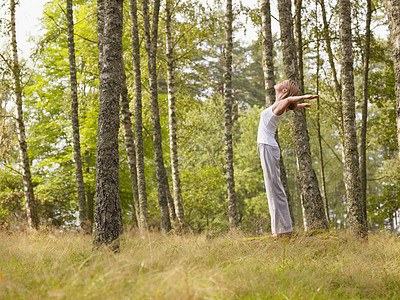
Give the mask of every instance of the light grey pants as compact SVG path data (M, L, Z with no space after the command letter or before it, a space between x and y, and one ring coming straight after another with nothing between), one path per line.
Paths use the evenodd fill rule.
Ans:
M271 228L272 234L276 234L288 232L292 232L293 229L288 204L286 196L280 177L279 158L280 160L280 150L278 146L258 143L258 150L264 175L264 179L268 202L271 219Z

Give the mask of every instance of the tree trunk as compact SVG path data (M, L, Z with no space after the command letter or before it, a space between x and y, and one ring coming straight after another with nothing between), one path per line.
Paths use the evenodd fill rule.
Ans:
M328 224L324 215L324 208L322 198L320 194L317 178L312 166L309 139L307 128L305 110L299 109L292 112L292 130L294 141L294 145L299 172L299 182L303 199L302 203L304 211L304 218L306 222L305 227L308 230L321 229L328 230ZM279 0L278 5L281 33L284 66L286 77L296 82L299 82L299 76L297 64L297 57L295 43L293 35L293 25L291 10L291 0Z
M302 0L295 0L295 36L297 55L297 59L299 71L299 81L298 83L300 91L300 94L304 94L304 81L303 60L303 48L302 39L301 22L301 18Z
M23 171L23 178L25 201L28 225L32 229L39 229L39 219L35 202L33 185L31 176L30 163L27 150L27 145L23 115L23 111L21 79L20 65L19 65L16 36L15 13L16 4L14 0L10 0L11 24L11 32L12 38L11 42L13 54L13 68L12 72L14 80L14 91L16 99L17 115L16 122L17 120L17 127L19 147L19 153L21 158Z
M173 195L175 208L177 217L182 230L188 231L188 225L185 218L184 213L183 203L179 170L177 134L176 109L174 71L174 53L171 26L172 21L171 4L172 0L167 0L165 9L166 13L166 35L167 39L166 44L167 68L167 82L169 106L169 127L171 160L173 187Z
M134 80L135 94L134 98L135 108L134 110L135 114L135 139L136 161L137 172L138 192L138 197L139 205L138 210L139 214L138 223L139 229L143 231L148 229L148 212L147 197L145 177L144 152L143 145L142 120L142 103L141 80L140 57L140 46L138 30L137 11L137 0L130 0L131 17L132 25L132 42L133 60Z
M99 72L99 78L101 81L100 73L102 69L103 59L103 42L104 22L104 15L105 5L104 0L97 0L97 25L98 45L98 54L99 60L98 64Z
M129 105L129 100L128 91L126 83L125 64L122 57L121 68L121 95L120 99L121 111L121 116L123 127L124 139L127 156L128 160L128 164L130 173L133 198L134 209L133 214L133 220L135 224L138 224L138 220L140 219L138 192L137 172L136 163L136 155L134 137L132 129L131 116Z
M87 218L90 222L90 232L92 229L92 227L94 223L94 196L95 196L94 192L92 192L88 190L87 193L86 197L87 199Z
M321 112L320 104L320 100L321 99L317 98L317 128L318 146L319 150L320 168L321 178L322 182L321 186L326 218L328 223L328 225L330 221L329 212L328 200L326 190L326 185L324 165L321 130L320 119L320 110ZM318 7L316 2L316 22L317 38L316 36L317 42L317 59L316 82L316 94L319 94L319 81L320 59L320 34L318 28Z
M319 1L321 8L324 28L323 31L324 38L326 42L326 46L328 54L328 58L329 62L333 75L336 92L338 93L338 99L341 99L341 88L340 83L338 79L334 61L334 57L331 45L331 39L329 31L329 26L326 13L324 0L319 0ZM341 100L338 101L341 102Z
M155 0L153 14L152 27L150 30L150 27L148 0L142 0L143 8L143 16L145 39L145 44L148 60L149 78L151 105L151 111L153 131L153 138L155 158L158 196L161 219L161 228L162 232L168 232L171 230L170 214L175 215L175 211L171 196L170 195L168 179L164 163L162 147L162 141L160 121L158 101L156 55L157 49L158 27L160 4L160 0ZM174 217L171 218L174 222Z
M99 106L97 156L96 167L96 192L94 238L93 243L96 248L103 244L108 245L114 251L118 251L119 247L119 237L122 232L122 220L119 190L119 155L118 146L119 118L119 101L121 90L122 33L123 21L123 0L106 0L104 7L104 25L103 38L101 42L103 47L103 55L102 68L100 71L100 101Z
M274 103L276 96L274 87L275 83L274 67L273 60L273 49L274 47L272 38L271 23L270 0L262 0L261 3L262 32L262 44L263 66L265 84L265 88L266 106L268 107ZM282 154L279 161L280 169L280 177L284 188L288 203L293 226L295 223L293 212L293 205L287 181L287 177L283 159ZM280 148L278 130L275 137L278 142Z
M327 19L327 15L326 13L324 0L319 0L321 8L324 28L323 31L324 38L326 42L326 47L328 54L328 58L330 66L332 71L335 88L337 99L337 110L340 116L339 129L341 138L343 138L343 126L342 103L342 91L340 82L339 82L336 70L333 53L331 45L331 38L329 30L329 25Z
M262 48L263 62L263 66L265 85L265 89L266 105L268 106L272 105L275 101L276 96L274 87L275 83L274 67L273 60L273 47L274 47L272 38L271 23L270 0L262 0L261 3L262 34Z
M351 9L350 0L339 0L339 20L341 51L341 75L343 110L344 148L343 146L344 160L344 178L346 189L346 194L348 206L350 226L351 230L362 237L367 237L368 233L363 211L364 207L361 196L361 184L359 170L355 116L354 80L353 65L352 35L351 30Z
M233 46L232 29L233 18L232 5L232 0L227 0L226 9L226 41L225 58L226 62L225 83L225 149L226 171L228 202L228 213L230 228L232 229L238 226L239 219L238 219L236 198L234 177L233 156L232 129L233 122L232 119L232 107L233 103L232 86L232 50Z
M367 0L366 30L365 37L364 61L363 80L363 92L362 113L362 117L360 145L360 169L362 201L364 205L363 209L365 217L365 220L367 220L366 196L367 194L367 170L366 147L367 121L368 115L368 83L369 69L370 47L371 29L370 29L372 13L371 0Z
M397 136L399 152L399 159L400 157L400 20L400 4L399 0L386 0L386 9L389 21L390 36L392 47L393 58L394 62L395 80L395 92L397 100L396 103L396 108Z
M71 114L73 133L74 156L75 166L75 172L78 196L79 212L79 219L81 228L85 231L88 232L86 221L86 208L85 189L83 177L80 142L79 121L78 106L77 83L77 76L75 58L74 30L73 15L73 9L72 0L67 0L67 13L68 35L69 64L70 68L71 96Z

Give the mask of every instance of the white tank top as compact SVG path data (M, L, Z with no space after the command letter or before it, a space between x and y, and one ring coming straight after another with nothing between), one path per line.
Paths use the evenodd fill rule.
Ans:
M260 122L259 125L258 130L257 143L261 143L265 144L274 145L278 146L278 145L275 139L275 133L280 121L286 113L286 111L281 115L275 115L272 110L272 105L266 109L261 112Z

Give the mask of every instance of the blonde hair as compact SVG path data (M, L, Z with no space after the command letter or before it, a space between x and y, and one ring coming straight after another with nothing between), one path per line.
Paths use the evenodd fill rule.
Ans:
M293 81L289 79L288 80L284 80L282 83L284 87L285 87L287 91L280 96L279 100L282 100L288 97L294 96L298 96L300 91L298 85ZM287 107L291 110L295 109L297 105L297 103L293 102Z

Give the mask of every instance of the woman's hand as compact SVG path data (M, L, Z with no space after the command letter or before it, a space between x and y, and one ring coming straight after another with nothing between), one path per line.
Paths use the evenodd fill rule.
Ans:
M290 103L294 102L298 102L305 99L313 99L318 97L318 95L303 95L299 96L292 96L285 99L283 100L287 100Z
M318 97L318 95L303 95L299 96L294 96L286 98L276 102L275 103L272 109L272 110L276 115L280 115L284 113L288 108L291 104L296 107L292 108L292 110L293 110L301 108L311 107L312 105L308 103L297 103L299 102L306 99L313 99Z

